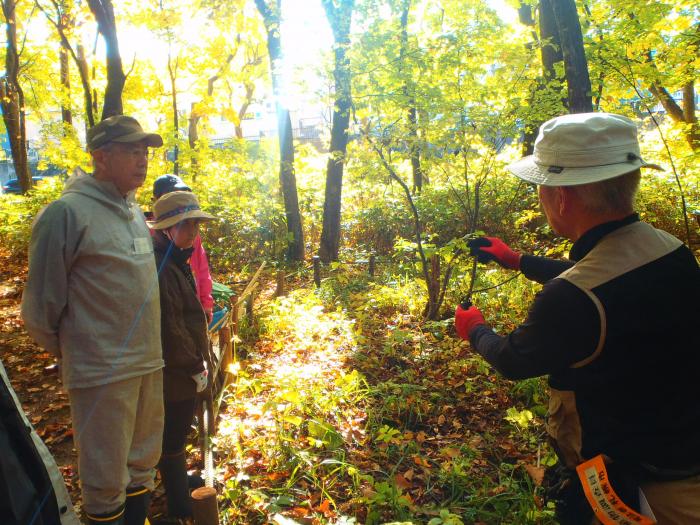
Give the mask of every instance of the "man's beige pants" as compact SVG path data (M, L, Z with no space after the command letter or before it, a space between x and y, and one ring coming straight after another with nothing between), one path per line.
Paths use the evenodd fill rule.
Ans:
M683 480L660 483L651 483L643 485L642 489L656 518L659 525L683 525L700 524L700 476L696 476Z
M658 525L689 525L700 524L700 476L696 476L683 480L643 484L642 490L655 516ZM595 517L589 525L600 525L600 521Z
M163 431L163 396L162 369L148 374L96 387L69 389L69 394L73 424L75 445L78 452L78 465L81 483L83 508L88 514L101 514L113 511L125 503L127 488L142 486L152 490L154 486L155 467L160 457Z

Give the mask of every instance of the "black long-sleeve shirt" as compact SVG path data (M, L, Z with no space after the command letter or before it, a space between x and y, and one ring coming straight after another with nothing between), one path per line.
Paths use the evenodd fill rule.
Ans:
M471 346L508 379L521 379L555 373L565 369L591 355L595 350L600 337L600 317L595 306L583 291L568 281L555 278L585 256L606 235L624 226L639 221L638 214L633 214L622 220L601 224L588 231L575 242L570 253L570 260L560 260L524 255L521 260L521 270L527 278L543 284L542 290L538 293L525 321L507 336L499 336L486 326L479 326L470 333ZM676 257L686 258L689 252L686 247L681 247ZM655 278L664 279L662 266ZM644 278L640 278L639 285L644 286Z
M572 393L575 400L576 417L581 433L580 458L589 458L601 453L630 465L652 465L660 472L700 472L700 406L697 401L700 390L700 334L696 326L700 317L700 269L690 250L673 237L639 223L636 214L622 220L602 224L586 232L572 247L569 262L523 256L520 266L527 277L545 284L533 302L526 321L505 337L499 336L486 326L478 326L469 333L472 346L505 377L516 379L546 375L554 393ZM559 439L575 448L570 434L560 434Z

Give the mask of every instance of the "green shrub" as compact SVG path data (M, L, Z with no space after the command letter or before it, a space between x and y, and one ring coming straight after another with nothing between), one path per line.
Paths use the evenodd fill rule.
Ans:
M4 247L8 248L13 254L25 254L28 248L31 235L32 224L40 210L46 205L59 197L64 185L63 180L58 177L53 177L42 180L26 195L0 194L0 237Z

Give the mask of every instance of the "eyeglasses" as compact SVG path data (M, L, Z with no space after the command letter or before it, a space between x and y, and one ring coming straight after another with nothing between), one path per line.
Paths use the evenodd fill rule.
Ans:
M145 146L136 144L136 145L121 144L117 143L116 146L123 155L130 157L133 159L139 159L144 157L150 160L155 157L155 149L150 149Z

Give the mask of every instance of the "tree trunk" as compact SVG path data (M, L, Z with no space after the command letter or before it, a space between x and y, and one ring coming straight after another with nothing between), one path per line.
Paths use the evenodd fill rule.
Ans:
M252 104L255 91L255 82L251 80L244 81L245 93L245 97L243 102L236 112L237 118L235 125L235 134L238 139L243 139L242 121L244 120L249 107ZM254 69L262 63L262 58L257 44L248 49L246 53L246 62L242 68L243 72L249 71L249 74L254 78ZM232 91L229 86L230 99L232 99Z
M542 66L542 76L537 82L531 95L532 101L536 100L538 93L545 89L549 83L556 79L555 63L563 61L559 33L551 4L552 0L540 0L537 19L538 23L539 35L533 30L533 39L539 44ZM534 145L540 125L554 115L545 115L538 120L526 123L523 144L523 155L531 155L534 149ZM532 16L531 7L522 3L519 10L520 20L523 24L534 26L535 22ZM566 107L566 99L562 99L562 104Z
M93 87L92 90L92 107L93 115L98 115L98 96L97 89ZM93 61L92 66L91 73L92 85L94 86L96 79L97 69L96 65L96 61ZM99 30L95 36L95 40L93 48L93 57L96 53L99 39Z
M302 219L299 209L294 163L294 150L290 111L277 102L276 106L278 122L278 130L280 153L280 168L279 177L284 201L287 230L289 234L286 257L291 261L304 261L304 243Z
M694 83L692 80L683 86L683 112L685 122L689 124L690 128L686 136L690 146L696 152L700 150L700 126L696 114L695 94Z
M560 35L552 6L552 2L557 0L540 0L539 25L540 39L542 43L540 47L543 72L543 76L548 82L556 77L555 64L564 60Z
M197 103L192 102L191 107L190 116L188 122L188 143L191 149L195 150L199 139L198 134L198 123L201 117L197 114Z
M415 100L413 102L408 110L409 132L410 152L413 178L413 190L419 193L422 191L422 187L424 180L420 157L420 151L418 129L417 111L415 105Z
M190 116L188 120L188 142L190 149L190 160L193 176L196 176L197 160L196 153L199 139L198 132L198 123L201 117L197 112L197 103L193 102L191 106Z
M75 25L74 18L69 14L64 2L60 3L53 1L55 11L50 13L38 1L36 5L43 12L47 19L56 29L60 39L61 47L60 51L61 69L61 84L70 91L70 85L68 55L72 58L76 65L80 77L84 95L84 103L86 126L86 130L94 125L93 103L88 68L83 46L78 44L75 51L68 38L67 32L73 29ZM62 111L63 122L68 122L68 117L72 125L72 116Z
M690 125L685 133L686 139L694 152L700 151L700 129L696 115L695 93L694 84L692 80L686 83L683 87L683 108L678 104L666 88L657 80L653 80L649 88L650 91L663 107L666 112L675 122L686 123ZM650 64L656 73L658 73L651 51L646 53L646 62Z
M254 83L246 83L245 85L246 93L244 101L241 105L237 112L238 120L235 126L235 134L238 139L243 139L243 135L242 122L244 119L250 105L252 103L255 87Z
M105 40L107 73L107 84L101 120L114 115L123 115L122 94L126 79L123 69L119 48L114 12L111 0L88 0L88 4L97 22L99 32Z
M95 125L95 121L93 109L93 104L92 89L89 78L89 71L83 45L79 44L76 50L77 52L74 58L76 60L83 89L84 97L84 103L86 118L86 127L89 128Z
M440 255L436 254L429 258L430 267L429 274L429 280L426 284L428 292L428 301L424 309L423 315L426 320L436 320L440 305L439 302L440 295L441 275L441 262Z
M416 103L411 71L404 75L403 93L409 107L407 111L408 129L408 140L413 179L413 191L420 193L422 189L423 181L423 175L420 158L420 153L418 129L418 115L416 107ZM403 69L406 64L405 58L407 53L408 43L408 33L407 29L411 0L403 0L402 10L400 19L401 33L400 67Z
M335 102L332 123L330 151L327 168L322 230L319 251L321 261L330 262L338 259L340 239L342 190L343 174L347 145L351 103L351 86L349 62L346 53L349 42L349 36L354 0L341 0L339 6L335 7L333 0L322 0L330 24L334 35L334 62Z
M693 151L700 151L700 129L695 112L695 93L693 81L683 86L683 108L676 102L666 88L658 83L653 83L650 87L650 91L661 104L668 115L676 122L680 122L690 124L689 130L685 134L687 140Z
M6 24L6 44L5 75L0 86L0 94L3 117L9 140L14 168L22 193L26 193L32 186L32 179L28 168L27 155L26 129L24 107L24 95L19 80L20 65L17 45L16 22L15 11L16 5L15 0L3 0L2 7Z
M65 126L72 126L72 113L70 105L70 76L68 52L62 44L59 51L60 69L60 76L61 84L64 90L62 99L63 101L61 106L62 121Z
M179 153L178 149L179 129L179 121L177 97L177 88L176 84L178 61L177 59L173 65L171 55L169 51L168 58L168 69L171 85L171 100L173 120L173 135L174 143L173 166L173 173L178 176L179 172Z
M304 261L304 244L302 219L299 209L294 163L294 151L291 121L288 109L281 104L281 82L279 69L281 65L282 53L280 30L281 14L281 0L275 0L272 7L263 0L255 0L256 5L263 19L267 33L267 44L270 61L272 82L276 103L280 156L280 164L279 179L284 202L288 234L287 255L288 260L295 261Z
M582 33L575 2L574 0L553 0L551 5L554 13L561 42L561 47L563 55L568 89L568 107L570 113L584 113L593 111L591 95L592 91L587 61L584 50Z
M199 135L198 130L198 125L201 120L206 117L206 113L200 112L200 104L192 103L191 108L191 115L189 120L188 131L189 143L191 151L191 157L192 175L196 180L198 162L196 152L198 148ZM214 91L214 85L226 69L235 56L235 53L228 55L226 60L217 73L208 79L207 88L207 98L211 98Z
M422 313L427 320L435 320L438 316L452 273L451 264L445 271L441 282L441 270L440 257L437 253L431 257L427 256L423 247L422 232L422 225L418 211L408 185L402 180L388 161L381 148L375 143L368 130L364 131L365 138L378 155L382 164L392 180L396 181L400 185L404 192L413 216L413 223L416 242L416 251L419 257L422 273L428 293L428 301Z
M523 157L533 154L534 142L536 138L539 124L526 118L524 122L523 141L521 148ZM520 3L518 10L519 20L522 24L530 27L534 27L535 23L532 6L528 4ZM541 90L543 86L542 79L538 79L536 83L530 87L529 104L532 107L536 98L537 92ZM531 50L533 45L541 39L533 29L531 32L534 44L526 44L526 49ZM543 10L540 6L540 12Z

